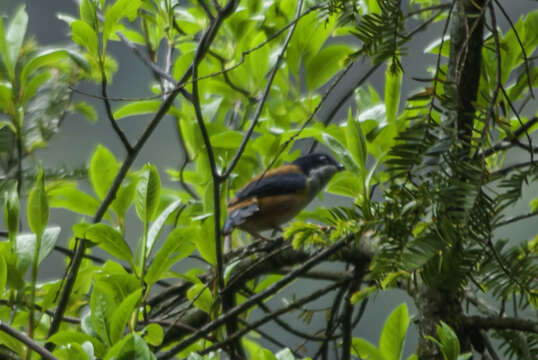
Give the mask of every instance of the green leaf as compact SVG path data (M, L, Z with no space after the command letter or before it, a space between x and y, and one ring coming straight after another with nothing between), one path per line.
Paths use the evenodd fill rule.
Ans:
M79 101L73 104L73 110L85 116L89 121L93 123L97 122L98 118L98 114L93 106L83 101Z
M460 353L460 344L457 336L450 326L443 322L441 324L436 326L437 333L440 341L440 350L442 351L443 355L446 360L457 360Z
M88 228L85 234L86 239L95 243L102 249L118 259L127 261L132 265L134 265L132 252L122 235L115 229L105 224L94 224Z
M312 91L318 88L327 82L332 76L345 67L345 61L348 55L355 51L352 47L342 44L335 44L331 45L328 45L315 55L306 64L306 83L308 91Z
M213 303L213 298L209 290L206 285L202 284L195 284L191 286L187 292L187 297L190 301L194 303L194 305L203 311L209 314L211 312L211 308Z
M39 237L43 232L48 222L49 214L49 209L47 196L45 190L43 169L41 167L36 180L31 190L28 198L27 213L28 224L31 230Z
M391 313L386 321L382 331L379 343L379 348L381 352L386 360L400 360L403 351L403 347L409 322L407 304L403 303Z
M106 355L105 360L128 360L132 359L143 360L153 360L157 358L153 355L145 341L138 334L134 333L124 338L113 346Z
M123 182L117 192L116 198L113 202L111 206L121 219L124 219L125 215L132 203L134 199L136 190L136 186L138 181L138 177L129 175L127 177Z
M25 272L27 268L32 261L36 245L36 235L32 233L25 233L23 234L19 234L16 239L16 251L18 255L20 268L22 272ZM38 259L38 265L48 256L53 249L58 239L61 229L60 227L54 226L45 229L41 237Z
M8 232L8 236L13 248L18 231L19 223L19 215L20 205L17 191L15 183L13 186L9 187L4 196L4 219Z
M370 360L386 360L380 350L378 349L372 344L366 340L361 338L352 338L351 353L355 356L360 358L364 358Z
M0 255L0 295L2 295L6 287L7 281L7 274L8 276L7 270L8 272L7 265L6 260L5 260L3 255L1 253Z
M0 109L4 112L8 114L13 114L14 112L14 107L12 97L12 87L10 83L4 81L0 81Z
M6 333L2 332L0 332L0 343L19 355L20 358L22 358L26 347L24 347L20 341L11 336Z
M157 252L145 276L145 282L150 286L160 279L167 270L173 265L182 259L194 253L195 247L191 240L191 239L196 238L195 234L199 233L199 229L192 227L188 227L186 228L176 228L169 234L162 247Z
M143 289L138 289L125 298L119 305L116 309L112 315L110 326L110 339L113 345L122 338L124 329L132 315L139 301L142 294Z
M92 186L95 192L101 200L106 196L114 180L119 168L118 164L115 157L108 149L99 144L90 161L89 173Z
M3 17L0 17L0 57L5 65L11 78L13 78L14 71L13 70L13 66L11 61L9 57L8 42L7 44L6 34L3 23Z
M277 360L294 360L296 359L292 352L289 348L286 348L279 351L279 352L275 354Z
M101 289L102 281L96 281L93 288L90 299L91 321L91 326L103 342L105 342L108 346L112 345L110 338L109 331L110 323L112 315L113 314L117 304L114 300L113 295Z
M89 25L93 27L97 23L96 8L95 4L93 0L81 0L80 2L79 11L80 19L87 23Z
M386 112L387 120L390 123L395 121L399 110L400 94L403 74L401 70L395 66L391 60L387 65L387 68L385 74L385 91L384 95Z
M48 191L49 203L50 207L57 208L63 208L81 214L90 216L95 214L100 205L99 201L93 197L83 192L75 187L76 185L69 183L63 186L52 187Z
M124 105L114 111L113 115L116 120L127 117L145 114L152 114L156 112L161 107L161 102L157 100L141 100Z
M66 346L70 344L76 343L81 345L86 342L91 342L95 351L95 355L98 357L103 357L105 353L105 348L103 343L96 338L92 336L82 332L73 330L64 330L56 333L46 340L52 343L61 346Z
M130 21L134 20L137 14L138 8L142 5L142 0L118 0L111 6L107 7L104 17L103 34L103 45L105 51L106 47L106 41L111 38L112 33L115 27L120 21L124 17L128 17Z
M45 82L49 80L51 76L51 72L42 72L32 77L30 81L25 85L24 92L22 104L24 105L33 98L39 89Z
M161 344L164 337L164 332L162 328L159 324L154 323L147 325L144 329L144 338L146 342L150 345L154 346L158 346Z
M98 39L97 34L93 28L85 22L81 20L76 20L71 23L72 35L72 40L79 45L88 50L89 54L95 57L98 55Z
M145 224L149 224L150 220L152 219L158 208L161 190L161 183L158 171L154 165L150 164L146 164L137 185L137 188L135 202L135 208L139 217Z
M148 233L147 248L148 246L148 256L150 256L152 252L155 243L159 236L162 229L170 215L178 209L182 204L182 200L176 200L169 205L162 211L149 228Z
M351 106L348 112L348 116L347 125L345 133L346 135L347 147L355 161L359 166L362 171L360 173L364 173L366 168L367 150L366 139L362 131L360 123L353 116Z
M6 66L11 79L13 79L15 71L15 67L18 59L20 50L23 44L24 38L26 33L28 21L28 17L25 9L25 5L21 5L18 9L13 17L5 34L5 39L6 53L2 53L4 62Z
M35 72L39 69L43 67L53 66L65 59L69 59L70 58L68 50L63 49L48 49L40 53L35 56L25 64L21 72L21 76L20 77L22 86L25 86L27 79Z
M323 133L322 136L323 143L332 150L335 156L344 166L348 170L356 174L361 174L361 170L354 161L352 156L346 147L342 143L332 136L327 133Z

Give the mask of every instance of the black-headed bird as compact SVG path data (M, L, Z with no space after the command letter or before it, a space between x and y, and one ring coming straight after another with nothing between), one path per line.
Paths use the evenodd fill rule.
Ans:
M259 232L272 229L281 230L280 226L293 218L310 203L313 199L328 183L335 173L344 169L344 167L327 154L315 153L300 157L291 163L274 169L254 178L241 188L228 203L228 217L224 223L223 234L228 235L235 227L243 230L260 239L265 239Z

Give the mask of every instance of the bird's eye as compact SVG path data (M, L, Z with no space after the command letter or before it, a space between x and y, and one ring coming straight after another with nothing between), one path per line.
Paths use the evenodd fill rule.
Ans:
M325 155L321 155L319 159L323 162L327 162L328 160L328 159Z

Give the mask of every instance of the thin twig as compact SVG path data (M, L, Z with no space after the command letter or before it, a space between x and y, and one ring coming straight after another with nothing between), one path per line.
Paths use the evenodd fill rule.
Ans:
M107 88L107 80L104 71L102 74L101 91L108 119L114 131L119 138L123 145L127 153L130 154L133 150L132 146L123 131L119 126L116 120L113 115L110 103L108 99Z
M513 217L510 218L504 221L495 224L495 227L498 227L510 224L516 222L520 220L526 219L538 215L538 210L536 211L525 214L520 215Z
M528 85L530 93L533 99L534 97L532 82L531 72L529 64L529 59L527 56L525 48L513 23L511 19L502 6L498 0L494 0L495 2L510 25L511 29L512 29L517 40L523 55L527 76Z
M280 309L275 311L271 314L264 317L252 323L235 333L230 335L224 340L201 351L200 354L203 355L220 348L233 341L241 337L249 331L257 328L273 319L273 318L291 311L307 303L318 299L327 293L332 291L342 285L338 282L330 285L296 301ZM160 360L168 358L157 357Z
M184 84L192 74L192 64L186 71L179 82L178 86L169 94L145 129L133 148L132 152L128 153L111 187L99 207L93 219L93 223L99 223L115 197L118 190L130 167L140 151L167 112L182 89ZM60 323L68 304L69 298L85 252L86 246L86 241L81 241L77 249L70 265L70 270L67 275L57 308L49 329L48 337L52 336L59 328ZM214 38L223 21L230 13L220 14L214 25L205 32L201 38L199 47L203 48L205 53L208 49L211 42ZM53 348L52 344L47 347Z
M2 321L0 321L0 331L1 331L13 337L18 340L24 344L30 349L41 355L42 359L51 360L58 360L51 352L41 346L25 334L16 330Z
M258 302L274 294L301 275L345 246L347 237L338 241L329 247L321 251L317 254L313 256L302 265L270 286L250 298L202 327L196 332L184 339L164 353L157 357L160 360L169 359L173 357L180 351L197 341L201 337L216 329L225 323L230 318L238 315L247 310Z
M297 21L301 16L301 11L304 0L300 0L297 9L294 22L286 38L272 70L261 98L256 109L254 116L248 129L238 149L228 167L222 174L221 179L227 179L238 162L248 142L259 119L268 96L275 76L280 67L285 52L289 44L297 25Z

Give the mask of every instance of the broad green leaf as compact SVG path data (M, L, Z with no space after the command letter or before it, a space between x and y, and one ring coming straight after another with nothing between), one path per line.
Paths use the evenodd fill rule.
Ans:
M161 183L159 174L155 166L151 164L146 164L137 185L137 188L135 202L135 208L139 217L145 224L149 224L155 213L157 211L160 199L161 187Z
M49 209L47 196L45 191L44 176L43 169L40 169L36 180L29 194L27 208L27 214L28 224L31 230L39 237L43 232L48 222L49 214Z
M94 107L86 102L82 101L79 101L73 104L73 110L74 110L83 115L91 122L93 123L97 122L98 118L98 116L97 112Z
M156 359L155 355L151 352L148 346L142 337L140 337L137 333L133 333L124 338L113 346L106 355L105 360L110 360L114 359L121 360L133 359L142 360L152 360Z
M289 348L286 348L279 351L279 352L275 354L277 360L294 360L296 359L292 352Z
M142 294L143 289L138 289L132 293L128 296L121 302L112 315L110 326L110 338L113 345L122 338L124 329L132 315L139 301Z
M278 360L271 350L265 348L257 342L247 339L242 339L243 344L248 353L250 359L263 360Z
M354 51L352 47L342 44L335 44L331 45L328 45L315 55L306 64L306 83L308 91L312 91L318 88L327 82L332 76L345 67L345 61L348 55Z
M8 48L9 46L6 37L6 33L4 27L3 21L3 17L0 17L0 57L8 70L8 72L11 78L13 77L13 66L9 57L9 52Z
M111 206L122 220L134 200L138 178L138 177L130 175L129 174L120 187L117 192L116 198L113 202Z
M113 154L108 149L99 144L90 161L89 174L92 186L95 192L101 200L106 196L114 180L119 168L119 166Z
M40 264L52 251L58 239L59 235L61 231L61 227L55 226L46 228L42 235L40 247L39 251L38 264Z
M111 38L114 28L120 21L124 17L128 17L130 21L134 20L137 14L138 8L142 5L142 0L118 0L111 6L107 7L104 17L103 34L104 51L106 48L106 41Z
M18 255L21 269L24 272L29 264L31 263L35 249L36 243L36 235L32 233L25 233L23 234L19 234L16 239L16 251ZM61 230L60 227L55 226L53 227L49 227L45 229L41 236L40 246L38 258L38 265L47 257L54 248Z
M211 138L211 143L214 148L230 149L234 150L238 148L243 139L243 135L237 131L225 131L214 134Z
M354 293L351 298L351 303L354 304L366 298L372 294L375 294L378 290L377 286L368 286L363 288L362 288Z
M105 291L102 291L99 286L102 281L96 281L93 288L90 299L91 321L91 326L103 342L109 346L112 345L109 332L110 324L111 319L117 305L112 295Z
M36 71L40 68L44 67L53 66L57 64L63 60L70 58L68 50L62 49L48 49L40 53L35 56L25 64L21 72L21 76L20 77L22 86L25 86L28 78Z
M0 295L2 295L6 287L7 281L8 272L6 260L5 260L3 255L1 253L0 255Z
M385 74L385 90L384 95L387 120L390 123L395 121L396 119L399 108L400 96L403 72L395 66L393 65L392 60L387 64L387 68Z
M211 308L213 303L213 298L210 291L206 285L202 284L195 284L191 286L187 292L187 297L190 301L194 303L194 305L203 311L209 314L211 312Z
M154 113L158 110L161 105L161 102L157 100L142 100L140 101L132 102L122 106L119 109L115 110L113 115L116 120L127 117L132 116Z
M18 8L9 25L5 34L5 38L7 47L7 57L2 56L8 69L8 73L13 80L15 68L24 39L26 33L28 21L28 17L25 9L25 5L23 5Z
M164 337L164 333L163 329L160 325L155 323L151 323L144 328L144 338L146 342L150 345L154 346L158 346L161 344Z
M326 189L327 192L339 195L346 196L353 198L359 196L362 192L362 182L361 178L357 175L349 171L345 171L335 174L335 175L328 185Z
M105 224L94 224L86 231L85 238L90 241L97 244L102 249L120 260L124 260L130 262L133 266L133 256L131 250L121 234L113 228Z
M45 82L49 80L51 76L51 72L42 72L32 77L29 82L25 85L22 104L24 105L33 98L39 89Z
M8 114L13 114L14 112L14 107L12 97L12 87L10 83L5 81L0 81L0 109L4 112Z
M356 174L360 174L361 170L354 161L352 156L346 147L342 143L332 136L327 133L322 134L323 143L332 150L335 156L344 166L348 170Z
M378 3L378 0L366 0L366 2L368 9L368 13L371 14L381 14L381 8Z
M20 205L18 195L16 188L16 184L13 184L13 186L9 187L4 196L4 220L7 228L8 234L11 243L14 247L16 237L18 232L19 222L19 215Z
M95 4L93 0L81 0L80 2L79 11L80 19L82 20L92 27L94 27L97 22L96 8Z
M77 213L90 216L95 214L100 205L100 202L92 196L85 193L75 187L69 184L66 186L53 187L48 191L49 203L50 207L57 208L64 208Z
M386 321L382 331L379 343L379 348L381 352L386 360L400 360L401 358L409 320L407 305L404 303L399 306L391 313Z
M383 355L379 349L378 349L372 344L366 340L361 338L352 338L351 353L357 357L370 360L388 360Z
M182 204L182 200L176 200L169 205L162 211L149 228L148 233L147 248L148 246L148 256L150 256L152 252L155 243L159 236L162 229L170 215L178 209Z
M348 117L346 131L346 135L347 147L349 151L361 170L361 174L365 172L366 168L367 148L366 139L362 131L360 122L355 119L352 114L352 110L350 106L348 113Z
M205 260L211 264L216 265L216 255L214 233L214 218L212 213L210 217L204 219L199 236L196 237L195 243L196 247L200 254Z
M460 346L458 338L454 331L445 323L441 321L441 324L436 326L437 333L440 341L441 345L440 347L444 357L447 360L457 360L460 353Z
M182 259L194 253L195 247L191 240L196 238L195 234L200 233L198 229L191 227L186 228L176 228L170 233L160 249L157 252L150 266L147 271L145 278L145 282L149 285L153 284L161 278L170 267Z
M2 331L0 333L0 344L1 344L8 348L17 354L22 358L25 350L26 348L21 342L13 337Z
M90 55L96 57L99 51L98 48L98 39L97 34L93 28L85 22L81 20L76 20L71 23L72 35L72 39L74 42L87 49Z
M91 342L95 351L95 355L99 357L103 357L105 353L105 348L103 343L98 339L92 336L82 332L73 330L62 330L53 335L46 340L54 344L62 346L71 344L76 343L81 345L86 342Z

